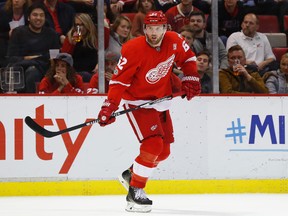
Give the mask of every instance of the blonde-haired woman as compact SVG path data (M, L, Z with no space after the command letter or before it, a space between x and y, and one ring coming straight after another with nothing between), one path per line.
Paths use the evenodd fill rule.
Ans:
M74 67L77 72L83 77L83 82L89 82L92 76L96 69L96 66L98 62L97 32L96 28L91 18L88 14L84 13L80 13L75 15L74 21L74 25L67 34L66 38L60 51L71 54L74 60Z
M110 29L109 44L106 50L104 51L109 52L107 51L119 54L120 57L122 46L123 44L132 38L131 30L132 26L132 24L129 18L125 16L121 15L119 15L115 20Z
M270 94L287 94L288 92L288 53L283 54L280 61L280 68L276 71L266 72L263 76L263 78L265 82L265 84L268 89Z

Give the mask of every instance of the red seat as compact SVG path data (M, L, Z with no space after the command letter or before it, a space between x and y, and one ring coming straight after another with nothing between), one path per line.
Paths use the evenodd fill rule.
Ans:
M283 19L284 29L285 32L288 32L288 15L284 15Z
M137 13L131 13L133 12L129 13L122 13L120 14L129 18L132 24L134 18L136 14Z
M264 33L278 33L280 32L280 28L277 16L275 15L258 15L259 21L259 27L258 31Z
M288 49L286 46L286 48L282 48L281 46L281 48L277 47L277 48L275 47L273 48L272 49L272 50L275 56L277 61L280 62L282 56L286 53L287 53Z

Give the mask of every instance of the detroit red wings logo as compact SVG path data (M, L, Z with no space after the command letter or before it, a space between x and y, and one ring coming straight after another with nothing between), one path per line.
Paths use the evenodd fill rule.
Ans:
M166 76L172 66L174 61L175 56L173 53L173 55L166 60L166 61L160 63L155 67L157 68L150 69L147 73L145 79L146 77L146 81L150 84L154 84L157 83L160 79Z

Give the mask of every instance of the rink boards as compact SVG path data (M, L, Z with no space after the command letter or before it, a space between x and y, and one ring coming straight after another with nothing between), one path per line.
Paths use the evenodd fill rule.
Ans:
M147 186L147 192L154 193L243 193L247 192L288 193L287 183L288 169L287 126L288 106L288 97L262 96L258 97L252 96L217 96L212 95L198 97L189 102L180 98L172 99L171 114L174 124L174 130L175 142L172 146L170 158L157 168ZM96 124L88 127L52 138L44 138L36 134L24 124L24 117L29 115L50 130L58 130L85 122L86 120L96 118L105 96L15 96L2 96L0 102L2 108L6 110L0 114L0 166L1 172L0 195L68 195L121 194L125 192L117 181L117 176L132 163L138 152L139 145L125 116L119 116L114 124L102 128Z

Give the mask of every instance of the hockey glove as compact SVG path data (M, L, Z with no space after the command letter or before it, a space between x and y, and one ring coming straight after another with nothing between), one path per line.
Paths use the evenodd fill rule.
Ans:
M99 123L101 127L103 127L114 122L115 122L116 118L112 116L111 115L119 108L113 102L106 99L104 102L98 115Z
M184 91L186 95L186 97L188 101L192 99L195 96L199 95L201 91L200 77L190 76L184 76L182 80L182 91Z

